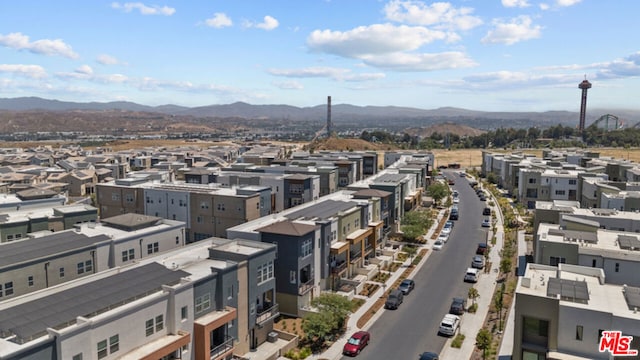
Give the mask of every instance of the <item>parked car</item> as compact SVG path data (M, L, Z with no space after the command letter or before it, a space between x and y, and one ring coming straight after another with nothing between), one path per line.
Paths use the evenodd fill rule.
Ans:
M483 219L481 226L484 227L491 227L491 222L489 218L484 218L486 219Z
M454 204L458 204L460 202L459 197L455 197L454 196L453 201Z
M363 349L367 346L371 338L370 333L365 331L358 331L351 336L345 344L343 348L343 354L345 355L354 356L358 355L361 351Z
M449 236L452 228L450 227L446 227L446 226L442 228L441 233L442 234L447 234L445 235Z
M468 268L465 273L464 277L464 281L467 282L476 283L478 280L479 274L479 270L475 268Z
M482 269L484 268L485 264L485 260L484 256L479 255L475 255L472 259L471 265L473 268Z
M448 220L445 224L445 227L448 227L453 228L455 223L452 221Z
M467 299L462 297L454 297L450 306L449 314L459 315L463 315L466 310L467 306Z
M397 309L403 301L403 296L404 296L403 292L399 289L393 289L389 294L385 303L385 308L388 309Z
M490 216L491 214L491 209L489 207L485 207L482 214L486 216Z
M440 240L444 242L445 244L448 241L449 235L441 232L438 237L437 240Z
M449 336L453 336L458 331L460 324L460 317L456 315L450 314L446 314L442 320L439 327L439 334Z
M458 210L457 208L453 208L450 213L449 218L451 220L458 220L459 216Z
M415 283L414 280L410 279L404 279L399 286L399 288L403 293L405 295L409 294L414 288L415 287Z
M487 251L488 250L487 245L486 243L478 243L476 251L477 256L478 255L484 255Z
M436 240L432 246L432 249L435 250L441 250L443 248L444 242L440 240Z
M451 185L455 185L455 180L451 179L448 179L448 184Z
M425 352L420 355L419 360L439 360L439 356L437 353L431 352Z
M486 201L486 198L484 194L482 194L482 196L481 194L479 198L481 202L482 200L483 202Z

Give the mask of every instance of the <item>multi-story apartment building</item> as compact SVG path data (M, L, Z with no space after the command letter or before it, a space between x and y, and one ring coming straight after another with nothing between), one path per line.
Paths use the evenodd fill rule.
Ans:
M130 263L172 249L184 246L184 223L136 214L127 214L103 220L101 224L87 223L79 225L74 229L51 233L49 231L37 233L26 239L0 244L0 298L5 299L29 293L88 276L94 273Z
M518 279L515 298L515 322L513 338L514 346L512 356L513 360L530 359L610 359L614 357L610 352L600 352L599 345L603 331L620 331L623 335L634 337L629 348L640 349L640 313L636 312L640 304L640 288L622 285L613 285L605 282L606 277L602 269L589 267L561 264L557 267L537 264L528 264L524 275Z
M63 205L63 206L23 209L15 211L7 211L3 214L0 214L0 243L8 242L21 239L27 238L28 234L41 231L58 231L71 229L78 224L97 221L97 208L87 205L82 204L78 205Z

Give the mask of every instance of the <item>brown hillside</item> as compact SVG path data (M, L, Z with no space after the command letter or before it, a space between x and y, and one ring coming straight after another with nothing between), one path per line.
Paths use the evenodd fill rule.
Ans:
M457 135L461 137L473 136L477 136L482 134L486 132L486 131L463 125L451 123L440 123L428 127L410 128L405 129L405 132L413 136L425 137L429 137L433 134L436 133L444 135L448 133Z
M361 139L353 138L338 138L333 137L325 139L317 140L309 144L309 148L315 150L328 150L347 151L352 150L356 151L371 150L393 150L397 148L395 146L386 144L372 143Z

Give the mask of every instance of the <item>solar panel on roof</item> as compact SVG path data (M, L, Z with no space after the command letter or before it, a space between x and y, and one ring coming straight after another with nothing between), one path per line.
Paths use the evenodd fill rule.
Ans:
M113 306L154 291L160 291L163 285L173 285L190 274L181 270L170 270L156 262L139 267L56 293L0 311L0 332L9 332L16 335L15 342L22 343L45 334L48 327L57 328L74 322L78 316L90 316L95 313L99 313Z

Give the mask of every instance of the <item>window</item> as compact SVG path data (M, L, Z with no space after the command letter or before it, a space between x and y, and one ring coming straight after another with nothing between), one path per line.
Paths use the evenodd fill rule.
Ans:
M565 195L566 193L566 191L564 190L556 190L555 193L557 195Z
M529 178L528 181L529 184L535 184L537 183L537 179L533 178Z
M13 284L12 282L8 282L4 284L4 292L3 289L3 285L0 284L0 298L2 298L4 296L9 296L13 294L14 293L13 288Z
M576 340L581 341L583 340L583 326L581 325L577 325L576 328Z
M228 293L228 300L234 299L233 298L234 292L234 288L232 284L231 286L229 286L227 291Z
M290 283L292 284L296 284L296 271L292 270L291 272L290 270Z
M312 243L311 239L307 239L306 241L305 239L302 245L302 257L305 257L311 255L312 251Z
M115 335L110 337L109 340L109 351L112 355L115 351L116 353L119 349L119 335L117 334Z
M615 263L615 272L619 272L620 267L620 263Z
M550 265L552 266L556 266L560 263L566 263L566 258L562 257L558 257L552 256L550 258Z
M157 315L155 319L155 331L157 332L163 330L164 326L163 317L163 315Z
M273 279L274 273L274 266L273 261L270 261L266 263L259 266L258 265L257 272L257 283L259 284L269 280Z
M62 278L65 276L65 271L64 267L60 267L59 270L59 277Z
M575 185L577 184L577 180L575 179L569 179L568 184L571 185Z
M112 193L112 201L119 201L120 199L120 194L118 193Z
M205 295L196 298L195 301L195 313L199 313L210 308L210 294L203 294Z
M176 244L179 244L180 243L179 238L179 236L176 236L175 238Z
M203 209L209 209L209 203L205 201L202 201L200 204L200 208Z
M134 201L134 199L133 194L127 194L129 193L125 194L125 201L128 203L133 203Z
M224 211L225 211L225 205L223 203L219 203L217 206L217 210Z
M82 353L81 353L74 355L72 358L72 360L83 360L83 356Z
M203 222L203 218L201 216L197 216L196 221L198 224L204 223Z
M128 249L130 250L126 250L122 251L122 261L125 262L135 259L135 250L133 249Z
M34 286L34 278L33 276L29 276L28 279L28 285L29 287Z
M148 336L152 335L154 332L154 320L152 319L150 319L145 321L145 335Z
M98 343L97 345L98 359L101 359L107 357L108 353L107 346L107 340L103 340L99 342Z
M592 259L592 267L596 267L596 259Z
M77 274L79 275L84 273L85 271L84 266L84 262L81 262L77 264Z
M150 254L159 252L159 244L160 243L156 242L155 243L147 245L147 253Z
M182 320L186 320L188 317L188 308L189 307L185 306L181 308L181 318Z
M86 261L85 262L85 271L87 272L91 272L93 271L92 260L88 260Z

